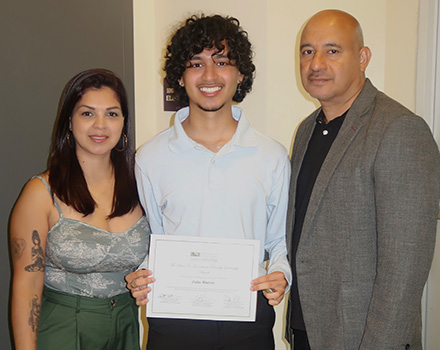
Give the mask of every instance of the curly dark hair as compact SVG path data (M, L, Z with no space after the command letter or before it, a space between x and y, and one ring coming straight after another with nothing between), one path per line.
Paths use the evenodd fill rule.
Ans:
M225 47L225 40L229 48L228 57L237 67L239 71L244 77L240 85L240 89L236 91L232 101L239 102L243 100L247 93L251 91L254 78L255 67L252 61L253 55L252 46L248 38L248 33L241 28L239 20L233 17L224 17L219 15L205 16L203 14L199 16L194 15L187 19L181 27L173 35L167 48L164 70L166 73L166 79L170 87L174 89L173 98L182 106L187 106L189 102L185 89L178 83L187 67L188 61L195 55L206 49L216 48L220 53Z

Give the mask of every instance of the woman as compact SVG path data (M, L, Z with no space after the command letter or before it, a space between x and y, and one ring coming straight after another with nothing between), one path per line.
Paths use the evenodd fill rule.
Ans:
M14 208L11 219L11 246L13 265L12 320L16 349L119 349L124 350L139 349L138 316L137 308L126 288L124 276L135 269L143 260L147 252L150 229L139 203L133 169L133 151L129 137L130 132L126 91L120 79L108 70L95 69L82 72L70 80L64 91L54 131L47 171L32 179L27 183Z

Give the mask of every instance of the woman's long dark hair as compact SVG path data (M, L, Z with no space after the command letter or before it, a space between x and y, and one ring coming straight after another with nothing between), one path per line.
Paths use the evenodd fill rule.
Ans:
M111 150L111 158L114 168L115 184L112 211L108 218L121 216L130 212L138 205L139 201L134 173L134 152L131 140L131 135L127 96L125 88L122 82L113 72L103 69L91 69L79 73L70 80L63 91L53 132L52 141L48 160L49 182L53 194L65 203L86 216L94 212L96 204L90 193L81 167L77 158L75 141L70 130L70 122L75 106L88 89L98 89L105 87L112 89L117 95L124 118L124 124L122 134L118 144ZM124 133L129 141L125 142Z

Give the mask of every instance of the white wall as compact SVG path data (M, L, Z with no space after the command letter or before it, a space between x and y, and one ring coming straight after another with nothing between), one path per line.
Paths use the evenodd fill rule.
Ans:
M296 55L298 43L298 33L306 19L321 9L336 8L352 13L360 22L364 30L365 43L372 50L373 56L367 74L376 86L413 110L415 103L415 90L418 0L334 0L330 2L325 0L304 1L298 0L228 0L221 1L197 0L134 0L134 8L136 116L136 138L139 145L169 125L173 113L163 112L162 95L162 60L166 40L180 22L195 12L209 14L217 13L237 17L248 32L254 47L257 72L253 90L241 105L255 128L276 139L290 149L293 134L299 122L316 108L316 102L311 100L303 90L300 83ZM277 308L277 322L274 330L277 350L288 349L282 337L284 330L284 305Z
M440 142L440 94L437 92L440 91L440 34L438 29L440 26L440 0L420 0L418 34L417 80L416 99L416 112L424 117L433 131L437 142ZM440 318L440 224L438 221L436 250L433 263L426 287L423 302L424 319L425 323L424 332L425 349L440 349L440 334L439 330Z
M328 7L328 1L321 0L305 3L298 0L225 0L221 2L202 0L134 0L135 44L135 72L137 141L139 145L169 125L171 112L163 112L162 95L162 60L166 40L180 22L194 12L215 13L231 15L237 17L248 32L254 47L257 73L253 90L241 105L255 128L278 140L289 149L291 143L292 132L301 120L315 108L316 103L310 100L302 88L298 79L298 64L296 57L298 34L305 20L317 11ZM353 14L362 23L366 44L373 50L373 58L367 73L377 87L384 90L410 108L414 108L418 1L410 0L374 0L368 1L334 0L331 7L345 10Z

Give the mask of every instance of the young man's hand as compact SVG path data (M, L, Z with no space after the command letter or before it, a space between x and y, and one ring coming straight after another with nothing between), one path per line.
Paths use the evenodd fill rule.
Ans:
M251 291L258 291L262 290L264 295L268 300L269 304L273 306L277 305L283 300L284 296L285 289L287 288L288 284L282 272L275 272L259 277L255 279L251 282Z

